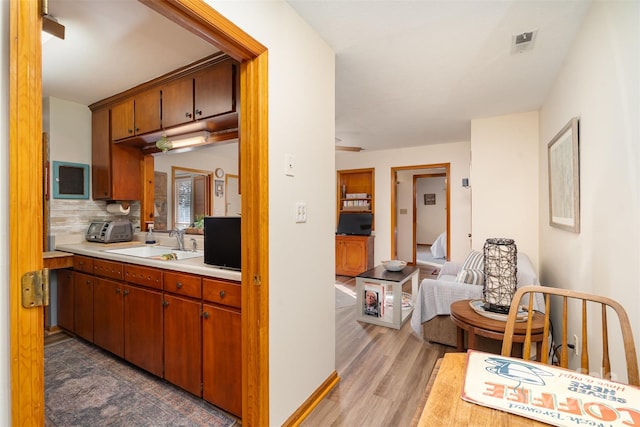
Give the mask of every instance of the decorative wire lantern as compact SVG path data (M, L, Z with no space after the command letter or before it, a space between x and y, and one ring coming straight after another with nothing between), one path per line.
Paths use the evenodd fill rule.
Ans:
M503 313L508 313L512 299L516 291L517 279L517 248L513 239L497 238L486 239L484 246L484 270L485 278L483 291L485 304L484 308L488 311Z

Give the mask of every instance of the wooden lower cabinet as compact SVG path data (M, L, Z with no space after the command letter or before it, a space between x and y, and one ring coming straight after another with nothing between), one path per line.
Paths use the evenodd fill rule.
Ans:
M197 275L83 257L77 257L82 263L77 266L84 271L92 270L96 274L88 274L80 271L60 270L58 279L59 295L58 301L60 326L141 368L182 388L237 416L242 416L241 285L234 281L201 277Z
M75 334L88 341L93 343L93 330L94 326L93 305L93 291L94 277L84 273L74 272L73 277L74 292L73 300L74 326L73 330Z
M62 269L57 271L57 325L62 328L72 332L74 331L74 297L73 270L69 269Z
M202 324L203 338L203 398L221 408L240 417L242 416L242 398L241 329L241 315L240 310L229 307L219 306L211 304L203 304L203 320Z
M201 302L166 294L164 294L164 378L170 382L197 396L202 397L202 366L201 349L202 343Z
M94 287L94 343L102 348L111 352L120 357L124 357L124 336L123 303L122 293L124 287L123 283L111 280L96 277Z
M336 258L335 271L337 275L352 276L356 276L363 272L373 268L374 250L374 236L337 235L335 245L335 254Z
M163 377L163 336L162 332L163 324L162 293L136 286L126 285L123 290L124 308L124 358L128 361L157 376Z

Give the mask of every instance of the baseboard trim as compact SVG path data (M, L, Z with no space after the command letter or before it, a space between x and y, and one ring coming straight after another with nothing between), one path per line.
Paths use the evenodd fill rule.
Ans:
M282 425L284 427L295 427L300 425L301 423L330 391L335 387L340 380L340 378L335 370L330 375L303 403Z

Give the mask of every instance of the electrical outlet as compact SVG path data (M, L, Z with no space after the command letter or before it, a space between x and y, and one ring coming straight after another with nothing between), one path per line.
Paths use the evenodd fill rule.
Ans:
M307 207L306 203L302 202L297 202L295 208L295 222L298 223L303 223L307 221Z
M573 342L575 354L577 356L579 356L579 340L577 335L575 333L573 336Z

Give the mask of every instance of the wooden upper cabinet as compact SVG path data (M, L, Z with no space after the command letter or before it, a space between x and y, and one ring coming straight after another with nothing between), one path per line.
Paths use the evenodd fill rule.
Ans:
M159 130L161 127L161 92L159 88L153 88L137 94L133 97L114 105L111 112L111 121L112 139L115 141Z
M110 134L109 107L97 109L92 112L92 193L93 199L105 199L111 197L111 171Z
M134 136L134 100L131 98L114 105L111 110L111 120L112 140L118 140L129 137Z
M194 85L192 77L186 77L165 85L162 90L162 124L164 128L168 128L188 122L193 121L194 117Z
M232 60L228 59L164 85L162 89L162 125L165 129L192 122L225 114L236 112L236 98L235 65Z
M142 153L139 149L112 142L110 136L109 108L102 108L92 111L92 195L94 200L140 200L142 183L140 178Z
M209 117L230 113L236 111L235 76L235 65L232 60L228 59L198 72L194 75L195 94L194 101L194 116L196 120Z

